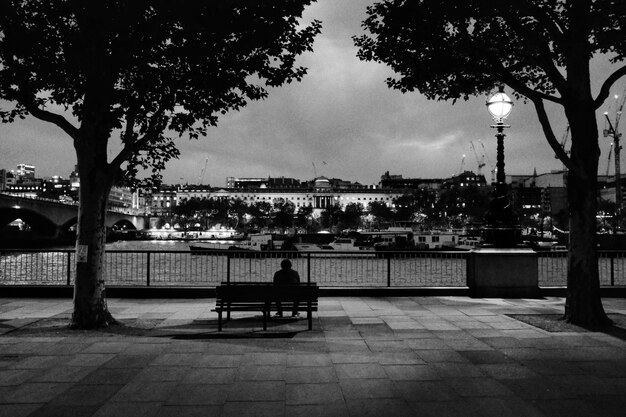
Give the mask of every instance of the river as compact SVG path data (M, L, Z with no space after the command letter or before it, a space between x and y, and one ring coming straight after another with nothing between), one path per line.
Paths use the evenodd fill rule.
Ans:
M156 240L152 241L120 241L107 244L104 278L107 283L117 285L188 286L214 286L223 281L271 281L274 272L278 269L284 253L261 252L253 257L234 254L228 257L224 255L197 255L190 252L188 242ZM466 269L464 253L432 253L397 254L389 259L374 257L370 254L360 255L302 257L295 253L292 260L294 267L300 274L303 281L308 279L324 286L372 286L376 287L395 286L464 286ZM63 284L72 283L75 275L74 253L67 247L64 251L43 251L4 253L0 258L0 284Z
M107 244L104 277L107 284L117 285L154 286L214 286L223 281L271 281L273 274L279 267L283 253L260 252L254 257L233 254L228 257L224 255L197 255L190 252L189 243L184 241L153 240L149 241L119 241ZM387 259L365 255L327 256L313 256L309 259L294 253L293 264L303 280L309 279L322 286L337 287L440 287L458 287L466 285L466 252L416 252L410 253L395 253ZM72 284L75 276L74 249L66 247L54 250L46 249L35 251L0 252L0 285L40 284L49 285ZM566 286L567 260L566 253L541 253L538 260L539 286ZM600 282L603 286L626 285L626 252L601 254L599 261Z

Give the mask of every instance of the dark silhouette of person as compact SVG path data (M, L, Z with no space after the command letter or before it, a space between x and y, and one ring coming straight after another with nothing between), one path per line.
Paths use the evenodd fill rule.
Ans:
M293 270L291 261L288 259L284 259L281 263L281 269L274 273L273 281L274 285L291 285L300 283L300 277L297 271ZM277 300L276 303L277 309L277 314L273 317L283 317L282 307L281 302ZM299 317L298 309L299 303L295 299L292 312L292 317Z

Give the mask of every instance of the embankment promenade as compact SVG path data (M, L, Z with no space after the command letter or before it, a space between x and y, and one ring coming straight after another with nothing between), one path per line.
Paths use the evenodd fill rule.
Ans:
M0 298L0 416L313 416L601 416L622 416L626 405L626 299L604 299L605 308L618 325L601 331L592 331L553 320L563 312L563 298L524 300L484 299L457 297L323 297L311 332L303 320L272 320L266 333L260 330L260 319L253 313L237 313L218 334L213 299L109 299L109 309L124 325L98 331L73 331L66 328L73 306L70 299Z

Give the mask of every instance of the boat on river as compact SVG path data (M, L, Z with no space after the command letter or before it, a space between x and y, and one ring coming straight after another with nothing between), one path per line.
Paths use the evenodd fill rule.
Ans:
M479 248L484 243L482 238L480 236L460 235L458 238L458 243L456 247L457 249L466 250L471 250Z
M229 251L240 252L250 252L252 253L264 251L271 251L284 250L283 246L286 239L286 235L272 234L268 233L266 234L258 234L250 235L246 238L241 240L230 240L199 242L190 243L189 246L192 254L210 254L221 253Z
M360 242L353 238L345 238L339 237L328 243L314 244L316 243L294 243L293 245L297 251L309 253L313 256L331 256L335 257L340 256L347 257L356 255L360 256L365 255L374 256L375 252L373 245L369 245L364 242Z

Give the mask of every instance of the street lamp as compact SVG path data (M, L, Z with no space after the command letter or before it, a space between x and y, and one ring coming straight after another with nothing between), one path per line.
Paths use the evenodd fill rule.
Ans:
M506 194L506 189L504 163L504 129L510 127L509 125L505 125L504 121L511 112L513 104L511 100L503 91L503 87L501 86L499 91L487 101L486 105L493 119L496 124L491 126L492 128L496 128L497 132L496 136L497 140L496 193L498 195L502 195Z
M485 216L486 227L483 228L483 237L487 243L497 247L515 247L521 236L521 230L518 224L518 219L513 210L507 195L505 170L504 165L504 129L511 127L503 123L512 110L513 102L504 92L504 87L500 86L499 91L488 100L486 104L495 124L490 126L497 130L496 136L497 144L496 184L493 198L488 211Z

